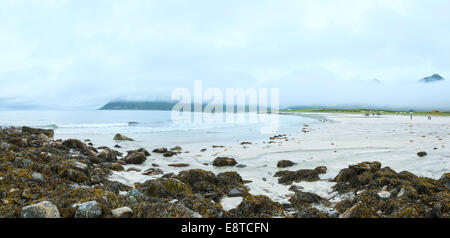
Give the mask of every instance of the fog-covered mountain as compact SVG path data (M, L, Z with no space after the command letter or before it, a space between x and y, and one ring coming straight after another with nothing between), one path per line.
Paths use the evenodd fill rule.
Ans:
M419 81L425 83L430 83L440 81L446 80L438 74L434 74L434 75L427 77L424 78Z

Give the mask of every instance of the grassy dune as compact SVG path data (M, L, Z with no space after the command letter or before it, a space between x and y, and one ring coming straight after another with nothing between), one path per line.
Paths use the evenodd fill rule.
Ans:
M382 110L360 109L296 109L292 110L280 110L280 112L285 113L299 112L310 113L340 113L361 114L373 114L394 115L409 115L410 113L411 112L403 111ZM423 115L444 116L450 116L450 112L442 112L435 111L431 112L414 112L413 115Z

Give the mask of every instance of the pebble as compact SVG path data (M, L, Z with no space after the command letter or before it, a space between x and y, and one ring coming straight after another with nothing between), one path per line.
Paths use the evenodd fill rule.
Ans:
M234 188L228 192L227 195L229 197L242 197L243 193L242 195L242 191L238 190L240 189Z
M123 207L112 210L111 212L114 218L129 218L133 216L133 212L131 208L127 207Z
M32 180L36 182L43 183L45 182L45 179L43 175L39 173L34 172L33 174L32 172Z

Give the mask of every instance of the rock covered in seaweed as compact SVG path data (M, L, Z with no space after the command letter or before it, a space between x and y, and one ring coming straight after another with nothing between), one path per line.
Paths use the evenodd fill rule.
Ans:
M213 162L213 166L219 167L230 166L235 166L237 163L235 159L234 158L226 157L217 157Z
M120 141L133 141L135 140L119 133L117 133L113 138L113 140Z
M275 173L274 177L279 177L278 182L281 184L283 184L288 185L293 183L291 182L299 182L303 181L312 182L320 180L319 174L316 170L306 169L300 169L302 170L294 171L279 171Z
M278 162L277 165L278 168L284 168L291 167L297 164L289 160L282 160Z
M130 153L122 160L127 164L143 164L146 159L145 153L143 152L132 152L134 153Z
M404 171L399 173L388 167L382 168L380 162L363 162L363 163L352 165L342 171L333 179L338 183L332 188L336 191L342 194L351 192L358 195L352 200L344 200L336 205L336 209L341 212L340 217L352 218L393 217L405 218L412 217L450 217L450 192L448 187L440 180L436 180L417 176L409 172Z
M54 130L50 129L46 129L32 128L24 126L22 128L22 132L29 133L37 135L44 134L46 136L51 138L54 137Z

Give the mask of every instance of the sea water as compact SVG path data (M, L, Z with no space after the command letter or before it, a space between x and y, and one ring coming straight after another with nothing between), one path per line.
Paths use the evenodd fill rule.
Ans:
M54 129L56 139L67 139L71 138L83 140L89 139L97 146L113 146L118 143L112 139L117 132L135 139L135 142L120 144L130 148L141 147L149 149L160 146L164 147L194 143L221 143L241 141L255 141L265 139L271 136L300 130L306 124L314 124L318 120L311 118L289 115L269 115L279 117L278 130L270 135L261 133L260 128L264 126L264 122L251 122L247 120L237 123L219 122L213 123L186 121L175 123L171 117L171 111L143 111L121 110L51 111L27 110L23 111L0 111L0 126L26 126L49 129Z

